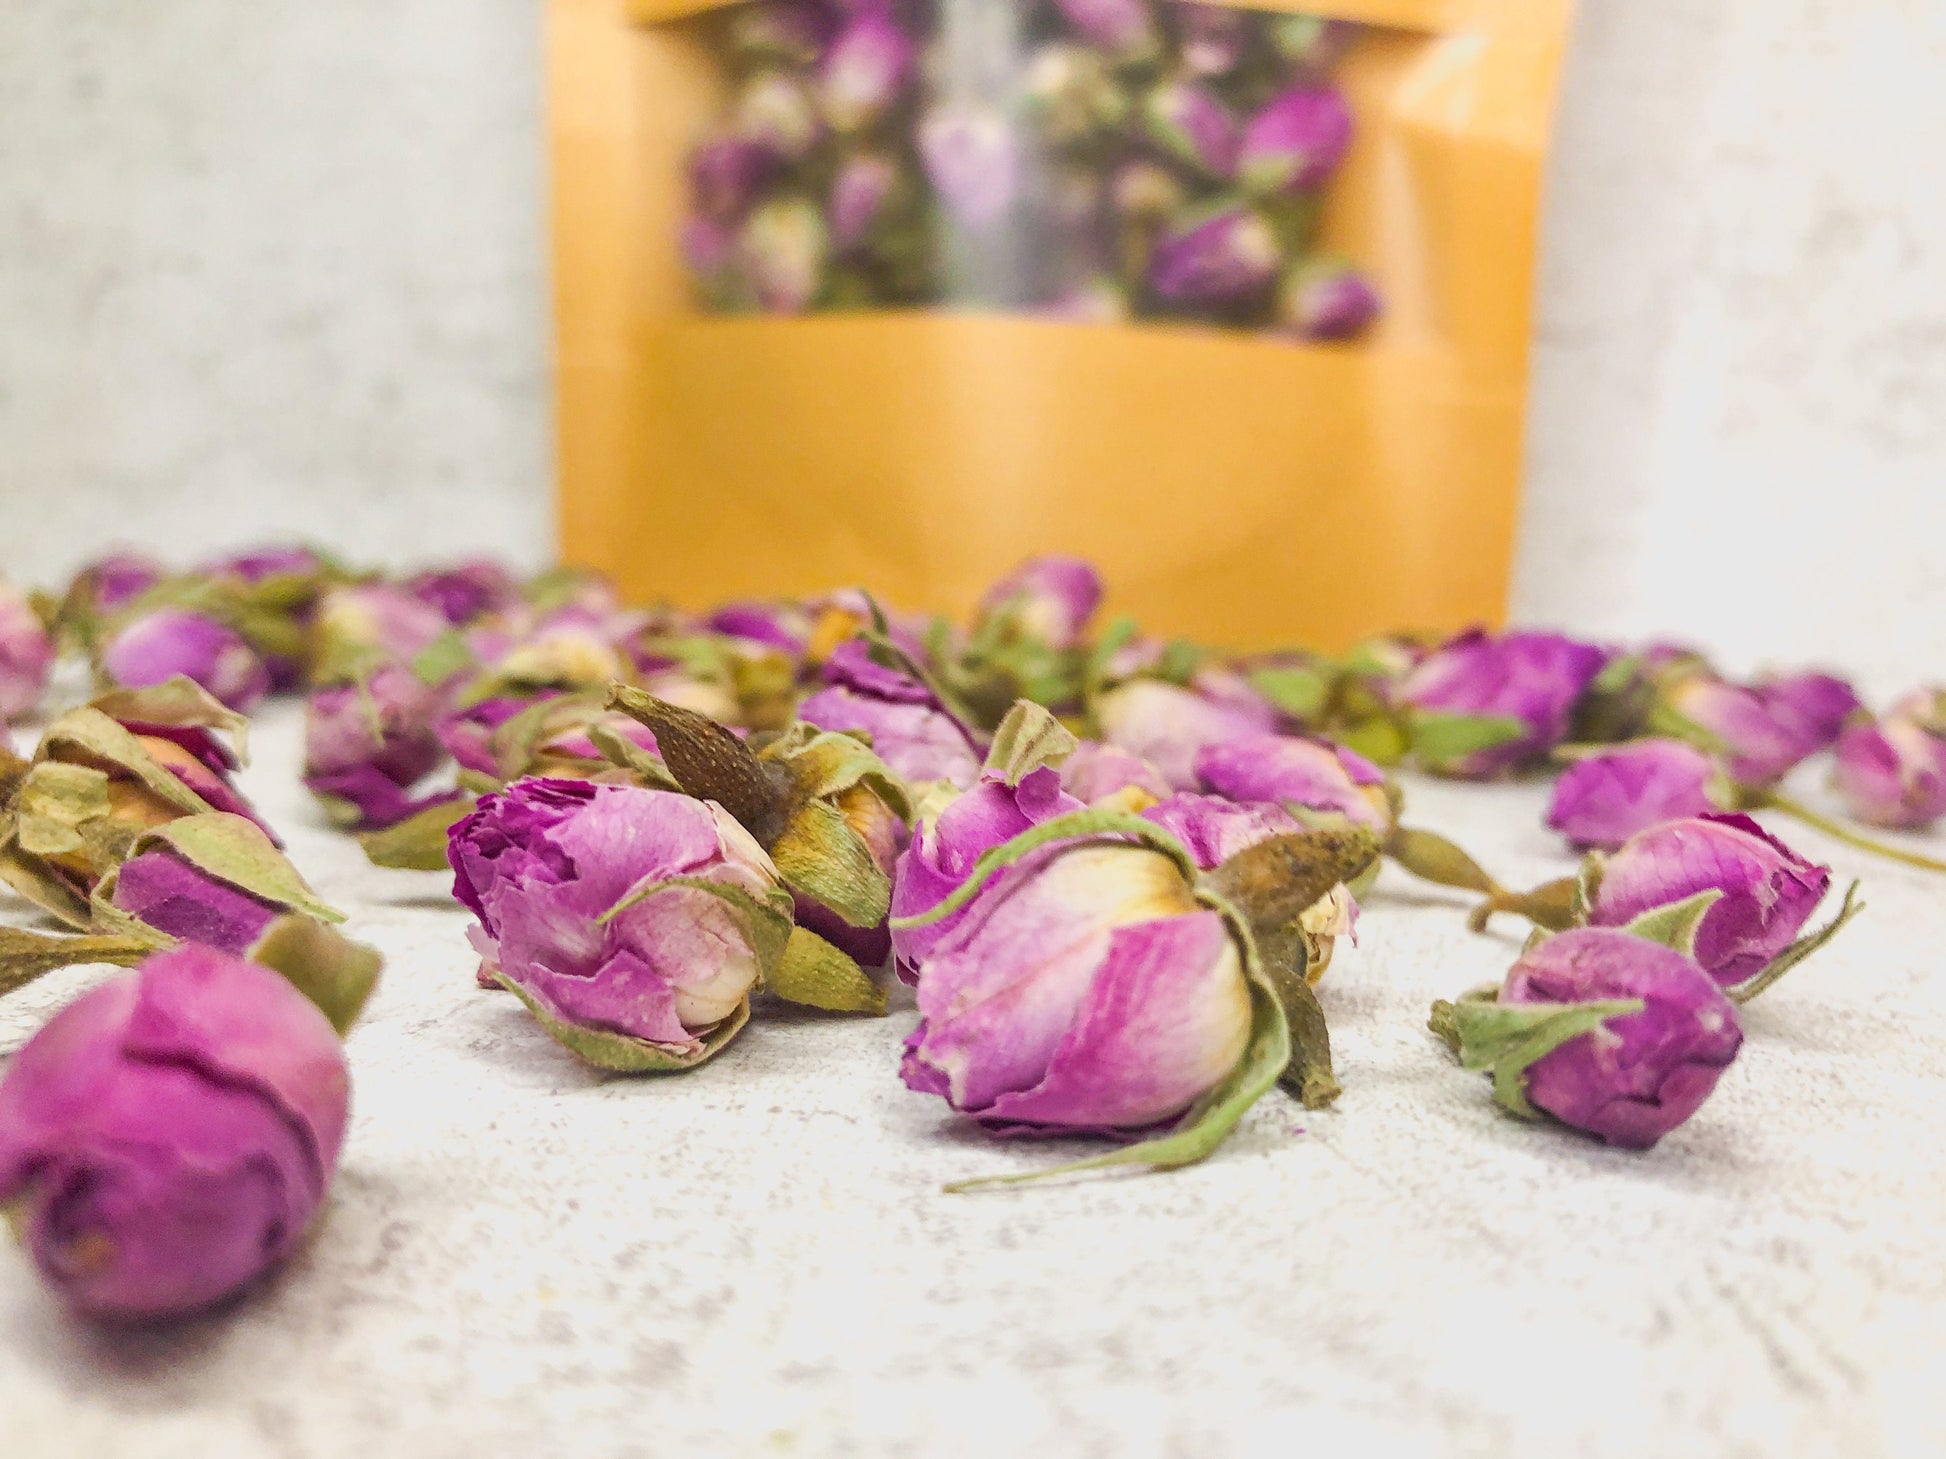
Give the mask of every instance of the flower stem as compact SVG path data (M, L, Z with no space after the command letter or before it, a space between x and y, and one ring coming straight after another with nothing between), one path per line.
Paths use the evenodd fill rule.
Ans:
M1776 791L1764 791L1756 801L1757 808L1776 809L1849 846L1926 870L1946 874L1946 862L1873 839Z

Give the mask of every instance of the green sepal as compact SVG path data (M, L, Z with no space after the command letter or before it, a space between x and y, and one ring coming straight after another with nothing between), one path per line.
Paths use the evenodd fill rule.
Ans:
M549 1035L583 1061L598 1068L623 1073L678 1072L696 1068L722 1050L749 1021L750 1001L745 997L732 1013L703 1036L694 1050L653 1043L611 1031L582 1028L557 1017L528 992L496 968L492 974L500 984L517 995Z
M474 802L465 796L428 806L390 827L357 833L356 839L370 863L381 868L427 871L444 871L450 869L447 851L452 827L474 809Z
M728 728L705 716L666 702L628 685L611 685L609 705L648 726L655 735L665 766L687 795L717 802L765 848L774 844L786 826L790 809L785 788L766 768L753 751Z
M1026 776L1042 768L1059 765L1072 755L1078 744L1076 737L1044 706L1029 699L1016 700L1001 720L986 758L984 770L1010 786L1018 786Z
M83 828L100 827L110 819L109 774L97 768L54 761L44 761L31 767L17 787L12 806L15 841L23 852L40 857L68 855L90 846L90 839ZM123 840L132 839L134 831L123 827Z
M1829 943L1849 920L1865 909L1865 904L1856 900L1860 884L1854 880L1847 889L1839 913L1825 926L1796 940L1760 972L1725 992L1737 1004L1745 1004L1766 991L1797 965Z
M887 995L854 959L808 928L794 927L782 956L766 981L768 991L787 1002L833 1012L884 1015L887 1009Z
M250 960L279 972L322 1011L342 1037L348 1034L374 989L384 961L374 948L355 942L308 916L290 913L273 921L246 954Z
M1301 724L1317 724L1324 715L1335 687L1333 676L1318 668L1293 666L1255 668L1247 676L1247 683L1278 709Z
M20 928L0 927L0 996L10 993L48 972L71 965L101 963L130 968L159 949L169 946L172 940L158 934L138 935L98 934L69 935L42 933Z
M876 927L889 912L891 883L861 837L854 831L837 808L823 801L812 801L797 810L785 830L768 850L785 883L826 907L853 927Z
M144 831L134 842L130 855L138 855L153 846L164 845L205 873L261 899L286 906L328 923L342 923L346 915L319 899L289 861L255 822L232 813L214 812L184 817Z
M1524 738L1530 731L1525 721L1509 716L1472 715L1435 712L1417 712L1412 715L1409 730L1410 751L1423 767L1436 773L1447 770L1468 757Z
M681 792L681 787L663 762L644 748L620 733L612 724L596 721L585 728L590 741L608 762L626 773L632 782L644 788Z
M176 728L205 728L227 735L239 763L248 763L248 717L229 708L193 680L179 674L157 685L134 688L115 688L95 696L88 705L121 724L135 723Z
M801 722L795 723L763 745L756 758L763 767L780 771L787 786L786 808L813 800L832 800L861 785L867 785L902 821L911 822L910 798L903 781L878 756L866 739L850 733L827 731Z
M1720 888L1711 888L1680 901L1651 909L1632 920L1622 930L1670 949L1687 957L1693 957L1697 932L1704 919L1724 894Z
M88 899L36 857L21 850L10 829L0 843L0 880L23 899L60 921L78 930L88 929L94 923Z
M438 688L467 670L476 666L478 661L462 632L455 629L442 634L412 659L410 666L412 673L428 688Z
M62 715L45 731L36 759L42 762L57 760L68 764L106 765L127 771L162 801L187 815L206 814L214 809L177 776L151 756L132 732L98 709L83 705Z
M1406 732L1398 722L1386 715L1372 715L1341 727L1334 732L1334 738L1345 748L1383 767L1396 766L1404 760L1410 748Z
M1492 1071L1496 1101L1522 1118L1537 1119L1543 1116L1525 1097L1525 1072L1533 1063L1573 1039L1593 1031L1609 1019L1638 1013L1646 1006L1642 999L1607 1000L1579 1003L1506 1004L1469 997L1456 1002L1435 1002L1429 1026L1455 1048L1462 1067L1472 1071Z
M1198 903L1220 914L1244 954L1247 973L1271 991L1284 1017L1291 1054L1279 1079L1307 1110L1326 1107L1343 1092L1334 1074L1328 1024L1313 986L1323 968L1312 971L1312 939L1295 920L1276 926L1257 923L1207 884L1198 890Z
M1505 889L1454 842L1435 832L1397 825L1385 843L1385 852L1393 861L1416 877L1438 885L1492 895Z
M1138 624L1132 617L1121 616L1107 624L1086 657L1081 674L1081 686L1084 708L1091 724L1098 732L1098 725L1094 725L1096 701L1108 687L1107 677L1109 666L1113 659L1138 633Z

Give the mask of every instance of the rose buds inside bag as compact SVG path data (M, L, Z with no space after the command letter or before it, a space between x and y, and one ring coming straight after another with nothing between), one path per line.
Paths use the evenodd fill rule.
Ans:
M1298 637L1334 652L1404 622L1442 633L1503 617L1515 505L1539 185L1569 0L1319 0L1305 12L1156 0L827 3L823 0L552 0L563 543L570 559L610 570L632 595L702 605L782 593L806 600L842 581L960 620L1022 552L1086 552L1159 632L1250 647ZM989 727L1016 694L1052 701L1066 663L1010 655L1003 622L981 643L982 675L947 686ZM1293 541L1331 544L1292 571Z

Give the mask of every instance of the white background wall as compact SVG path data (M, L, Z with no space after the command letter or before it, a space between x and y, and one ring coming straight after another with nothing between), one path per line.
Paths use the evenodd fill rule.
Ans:
M48 580L111 536L151 541L178 555L290 531L319 535L364 558L483 548L537 561L548 552L548 390L537 0L166 0L5 0L0 5L0 571ZM1548 209L1527 508L1516 599L1523 614L1617 633L1680 632L1721 646L1733 660L1826 659L1856 667L1884 693L1946 664L1946 5L1919 0L1585 0L1567 81Z

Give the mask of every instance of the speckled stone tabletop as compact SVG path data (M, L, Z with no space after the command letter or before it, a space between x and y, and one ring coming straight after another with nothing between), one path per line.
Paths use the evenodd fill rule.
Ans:
M1939 1257L1946 1178L1946 993L1934 967L1946 926L1941 884L1802 835L1801 842L1865 881L1869 912L1750 1013L1746 1052L1697 1119L1645 1156L1506 1118L1423 1028L1427 1003L1504 971L1519 935L1469 936L1456 898L1387 870L1324 987L1346 1095L1326 1113L1270 1095L1205 1167L951 1197L942 1182L1046 1162L1079 1148L992 1144L895 1077L910 1002L872 1022L770 1015L704 1070L678 1078L610 1079L578 1066L507 997L475 990L461 914L440 876L375 870L323 826L297 784L297 712L280 707L263 721L247 782L315 883L389 959L384 984L351 1043L358 1108L327 1219L289 1267L235 1309L181 1327L115 1335L72 1324L37 1288L18 1253L0 1249L0 1409L9 1453L143 1459L222 1455L445 1459L574 1454L596 1459L697 1455L1428 1456L1937 1456L1946 1450L1946 1279ZM1539 825L1540 789L1412 783L1411 819L1455 833L1511 880L1559 874L1569 861ZM8 1051L101 970L59 973L0 1005L0 1051Z

